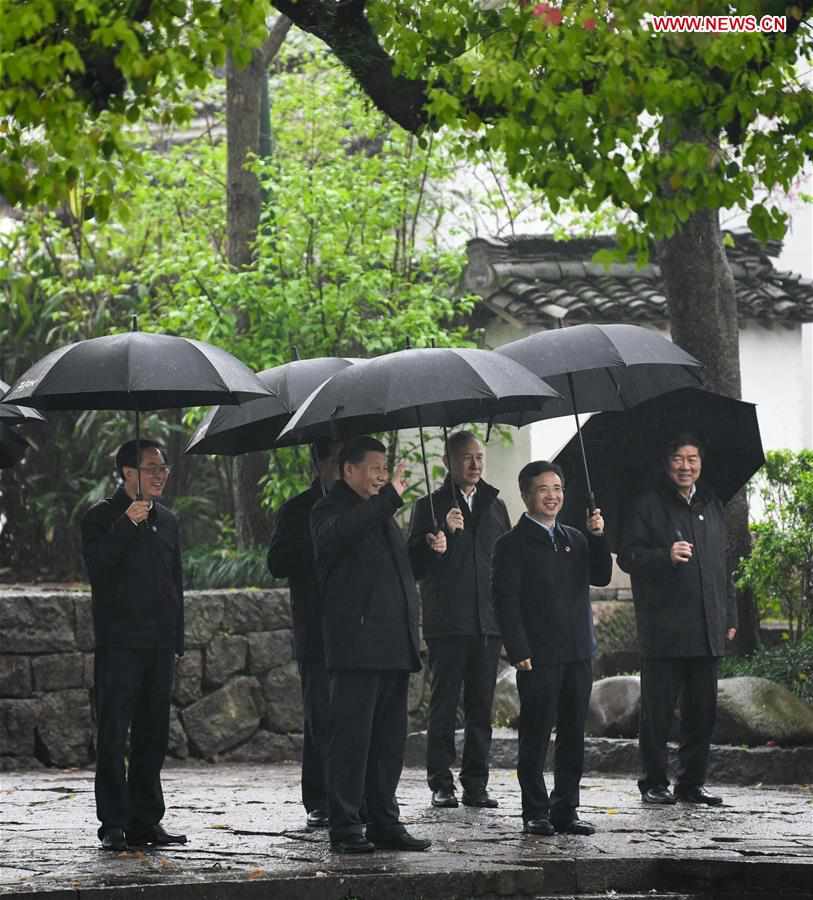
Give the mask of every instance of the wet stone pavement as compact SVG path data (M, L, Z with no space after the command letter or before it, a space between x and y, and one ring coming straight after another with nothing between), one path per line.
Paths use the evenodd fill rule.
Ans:
M557 836L546 838L522 835L517 781L513 770L494 770L490 790L500 803L498 810L433 810L422 770L405 770L399 793L403 818L413 833L433 839L433 847L425 853L380 852L355 858L331 854L326 831L307 831L298 794L297 764L173 766L165 769L166 828L188 833L187 846L114 854L99 850L93 800L93 773L89 770L45 770L0 774L0 899L37 896L62 900L126 900L135 897L241 900L248 897L292 900L431 900L435 898L629 897L633 896L749 898L813 897L813 786L720 786L725 805L715 809L691 807L654 808L641 805L633 778L585 777L581 813L599 829L594 837Z

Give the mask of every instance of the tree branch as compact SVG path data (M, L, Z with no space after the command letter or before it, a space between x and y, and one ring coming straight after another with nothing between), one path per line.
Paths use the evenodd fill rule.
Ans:
M275 21L261 50L261 56L266 69L278 54L293 23L287 15L281 14Z

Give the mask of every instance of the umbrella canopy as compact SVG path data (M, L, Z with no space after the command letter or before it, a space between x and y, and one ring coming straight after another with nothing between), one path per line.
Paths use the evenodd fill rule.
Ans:
M249 368L226 351L204 342L169 335L133 331L77 342L55 350L33 365L18 379L3 402L49 410L91 409L152 410L214 404L234 404L270 394Z
M315 359L297 360L259 372L257 378L274 395L250 401L238 406L216 407L207 414L190 441L185 452L192 454L211 454L234 455L242 453L270 449L291 416L315 389L334 374L361 360L335 357L324 357Z
M765 462L755 405L700 389L687 388L670 392L645 402L626 412L606 412L592 416L582 429L585 447L591 459L591 475L597 502L603 513L611 546L617 548L621 526L628 504L637 494L653 485L663 474L664 443L681 432L693 433L705 447L700 481L712 487L723 503L728 502ZM565 503L561 516L564 521L582 527L588 499L578 440L575 436L554 458L564 469L566 482Z
M9 390L9 385L0 379L0 419L8 424L17 424L37 422L40 423L45 423L46 419L38 412L34 409L24 406L19 406L3 402L2 398Z
M605 325L583 324L535 333L525 338L502 345L494 351L518 362L546 381L562 394L562 400L549 404L546 410L546 418L577 412L590 412L628 409L654 396L683 387L697 387L701 384L700 362L657 332L639 326L618 324Z
M345 437L356 434L426 426L451 426L464 422L491 422L500 414L515 414L517 422L541 419L544 406L559 395L549 385L512 360L489 351L461 348L425 348L403 350L381 356L344 369L315 390L294 415L279 437L278 445L303 443L321 436Z
M31 446L29 441L13 427L3 422L0 422L0 469L8 468L14 465L21 460L29 446Z

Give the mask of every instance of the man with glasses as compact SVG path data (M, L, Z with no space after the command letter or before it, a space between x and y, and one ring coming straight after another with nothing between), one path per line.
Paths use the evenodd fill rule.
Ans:
M116 467L122 483L113 495L90 508L81 524L83 556L91 584L95 638L95 696L97 731L95 794L102 849L121 851L131 846L186 843L186 835L168 834L160 824L165 811L160 775L168 744L170 703L176 654L183 655L184 643L183 595L179 531L175 514L159 503L170 471L162 447L153 440L123 443L116 456Z

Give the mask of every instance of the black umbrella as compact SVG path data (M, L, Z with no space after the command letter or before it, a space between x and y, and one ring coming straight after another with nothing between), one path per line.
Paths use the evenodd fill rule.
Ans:
M693 433L705 447L700 481L711 486L723 503L728 502L765 462L755 405L700 389L685 388L670 392L646 401L626 412L606 412L592 416L582 429L583 444L592 461L592 486L602 498L601 505L611 546L617 549L621 526L629 500L663 477L663 455L666 441L682 432ZM589 499L589 488L584 476L578 439L574 437L555 457L565 472L565 505L561 514L564 521L581 526Z
M186 453L234 455L272 448L280 432L288 422L291 416L315 389L333 375L360 360L334 357L322 357L313 359L297 360L259 372L257 378L274 395L253 400L237 406L217 407L210 411L201 423L186 448Z
M0 380L0 420L8 424L19 424L36 422L44 424L46 420L37 410L24 406L19 406L7 403L3 399L4 395L9 391L9 385Z
M605 325L583 324L545 331L499 346L496 351L522 364L559 391L563 398L548 405L545 418L575 414L577 437L581 442L581 430L578 413L628 409L654 396L683 387L696 387L702 383L699 361L654 331L633 325ZM585 480L590 486L590 477L586 452L581 444ZM590 489L590 506L596 506Z
M344 438L352 435L409 428L419 428L427 493L432 497L424 444L423 426L451 426L465 422L493 422L498 414L514 415L518 423L541 418L544 406L559 395L543 381L517 363L489 351L463 348L424 348L403 350L381 356L344 369L319 387L294 415L279 437L278 445L305 443L321 436Z
M21 460L27 450L31 445L27 438L16 429L4 422L0 422L0 469L11 467Z

